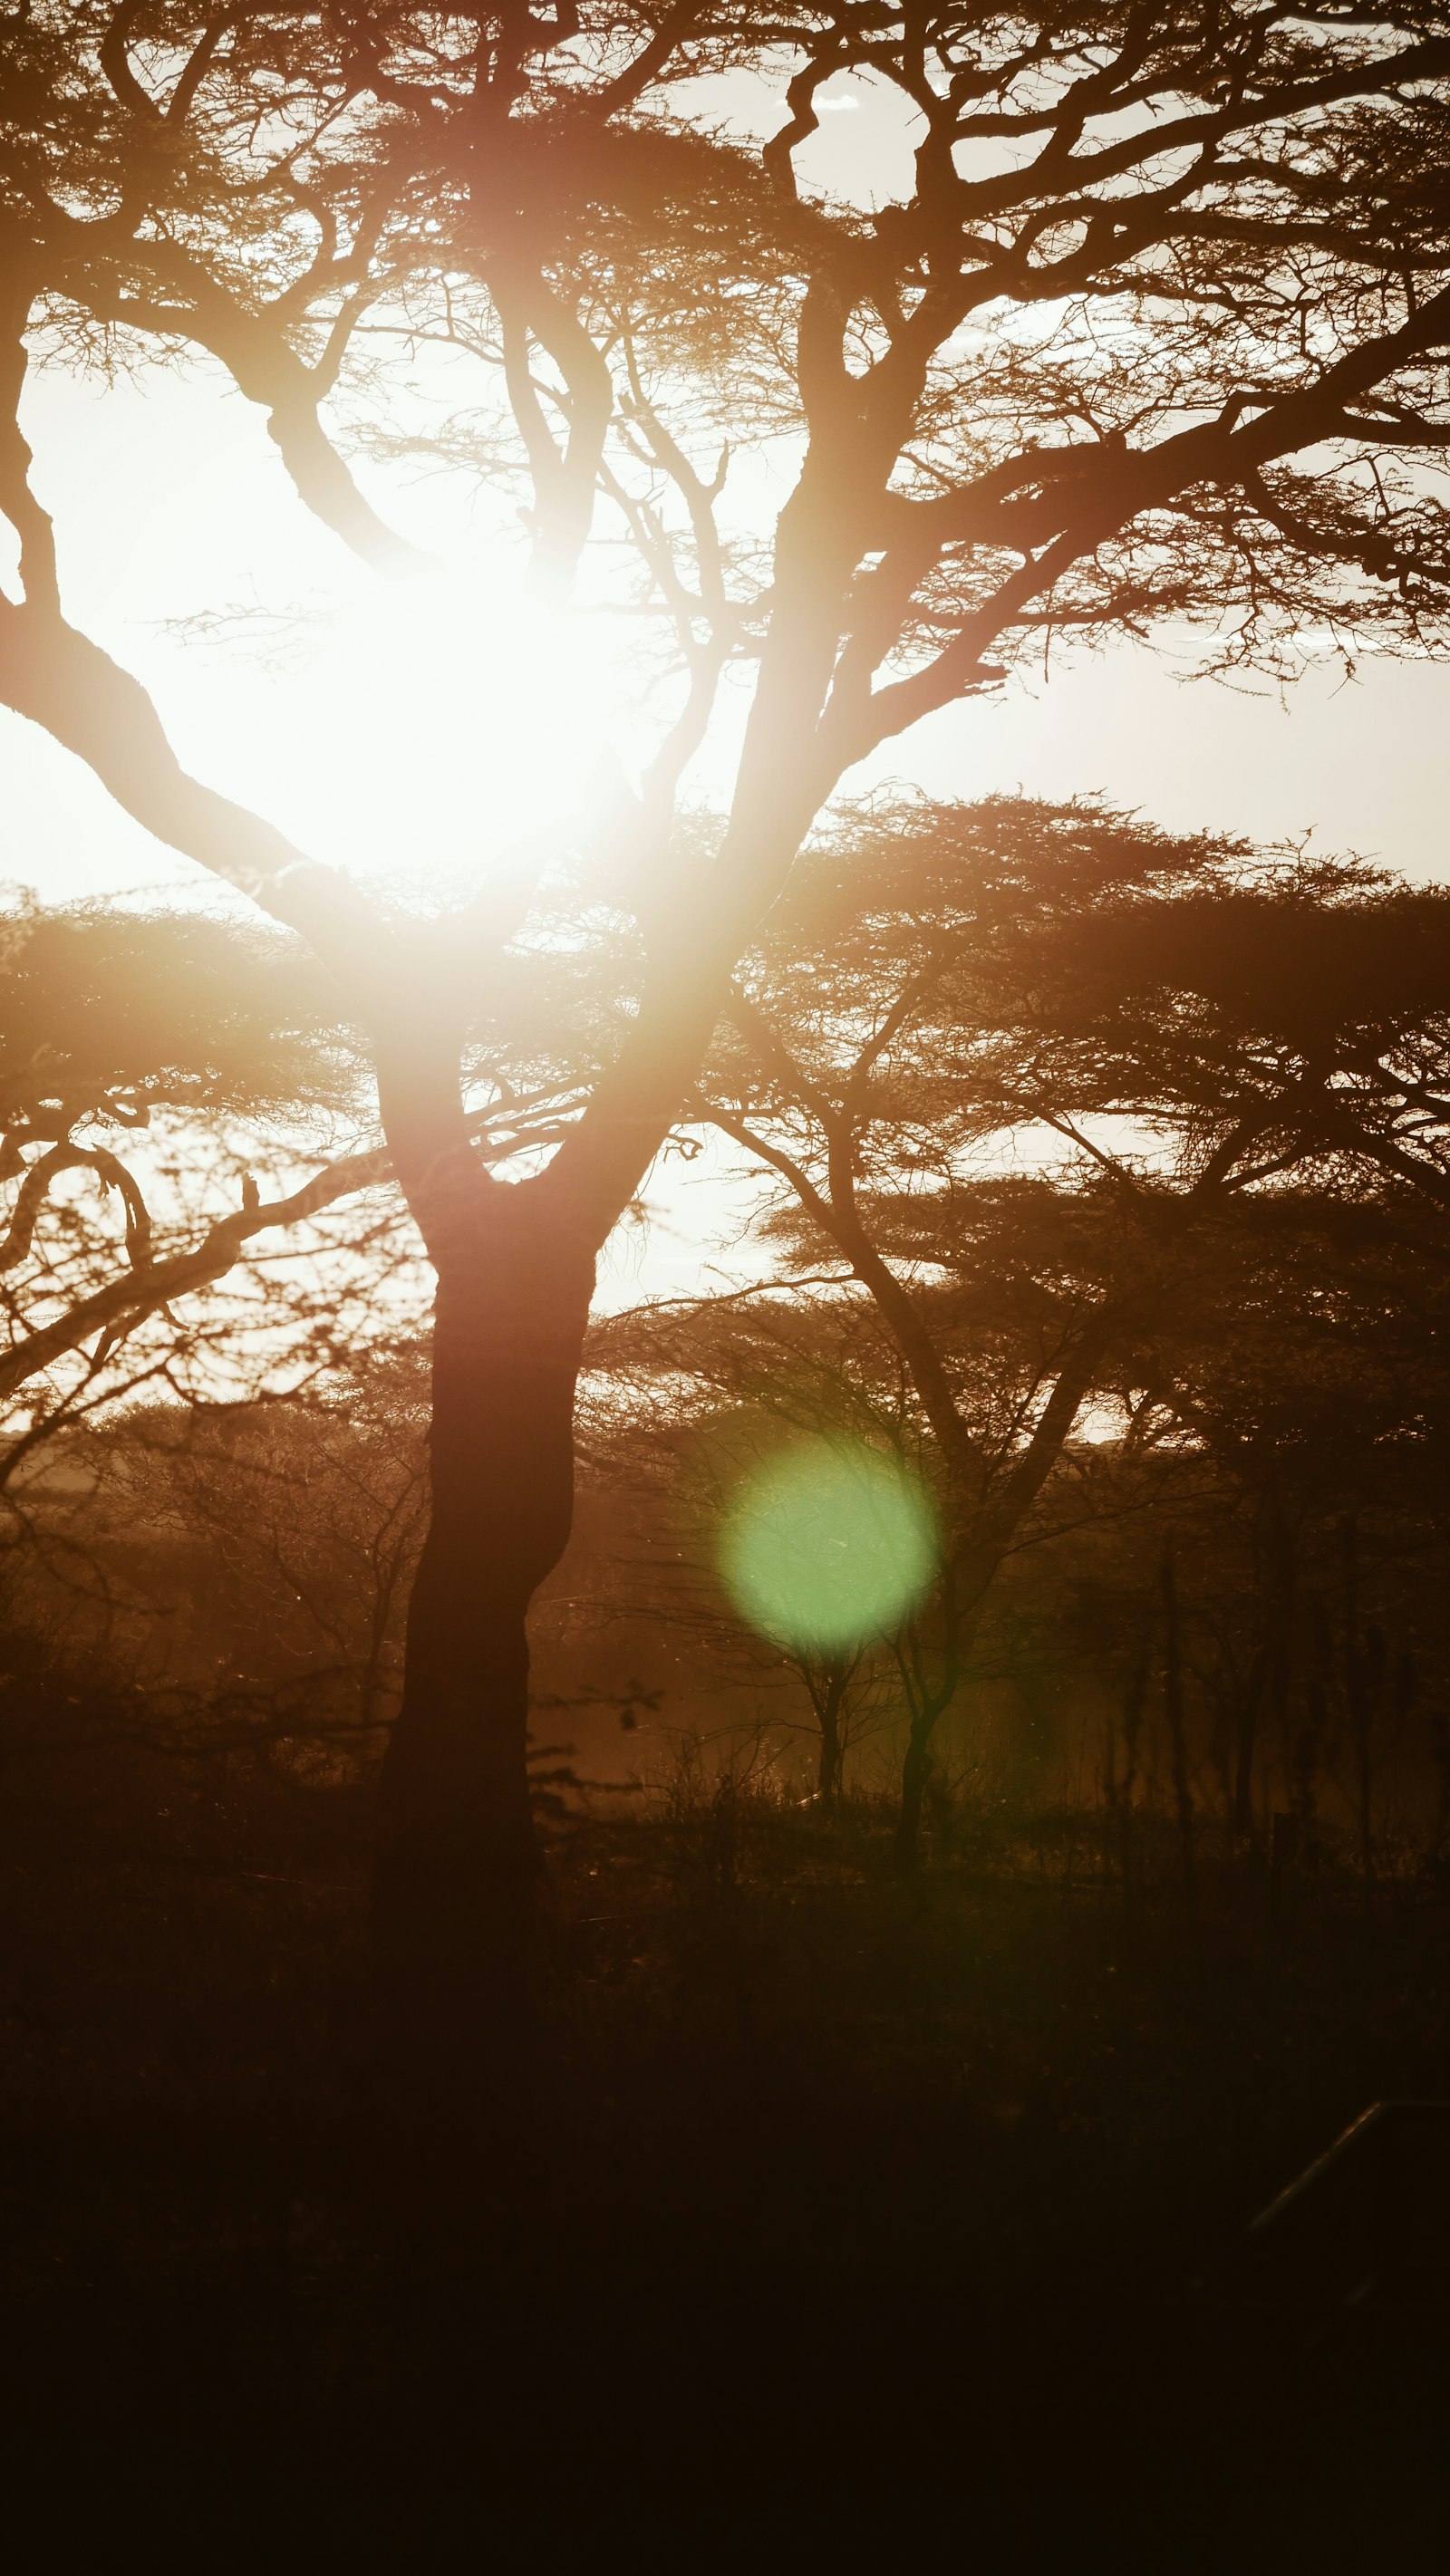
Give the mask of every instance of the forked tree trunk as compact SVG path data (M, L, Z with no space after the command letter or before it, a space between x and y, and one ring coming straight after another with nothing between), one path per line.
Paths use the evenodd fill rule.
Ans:
M595 1262L529 1185L487 1188L476 1229L451 1229L447 1248L436 1246L430 1517L408 1613L404 1694L383 1769L374 1933L391 2001L423 2052L468 2041L485 2045L521 2010L542 1879L528 1783L528 1607L568 1542L573 1499L573 1406Z

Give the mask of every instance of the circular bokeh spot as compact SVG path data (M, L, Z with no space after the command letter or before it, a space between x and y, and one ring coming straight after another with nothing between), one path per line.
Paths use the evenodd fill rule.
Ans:
M745 1477L733 1496L722 1535L719 1560L722 1579L737 1609L758 1631L800 1650L835 1651L853 1648L895 1627L928 1586L939 1556L935 1520L928 1499L898 1464L856 1441L811 1438L792 1443Z

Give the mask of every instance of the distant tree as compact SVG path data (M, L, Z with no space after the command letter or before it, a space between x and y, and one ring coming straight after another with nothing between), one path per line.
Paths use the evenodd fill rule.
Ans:
M876 1308L875 1337L858 1308L820 1299L794 1318L732 1301L653 1326L656 1366L687 1366L714 1389L732 1368L740 1392L828 1421L860 1413L869 1437L920 1451L941 1511L944 1574L933 1604L901 1633L899 1689L910 1719L903 1803L902 1856L914 1851L931 1736L966 1676L989 1591L1007 1557L1088 1507L1090 1454L1070 1446L1085 1403L1096 1396L1118 1443L1187 1438L1260 1487L1264 1566L1283 1563L1290 1461L1309 1457L1320 1502L1384 1486L1387 1434L1419 1397L1429 1426L1444 1417L1435 1338L1422 1330L1443 1255L1440 1219L1385 1200L1380 1088L1346 1089L1343 1067L1363 1062L1373 1021L1383 1062L1426 1066L1436 1052L1450 906L1357 866L1159 834L1102 811L997 800L978 807L883 806L861 812L810 850L744 968L697 1107L783 1184L773 1224L797 1270L834 1256ZM1286 921L1305 969L1289 1003L1315 1030L1312 1079L1301 1052L1265 1038L1261 989ZM1240 1813L1250 1797L1257 1699L1283 1693L1282 1641L1255 1641L1235 1717ZM1255 962L1259 985L1232 980L1228 955ZM642 1330L634 1319L602 1330L606 1350ZM1434 1161L1421 1107L1415 1151Z
M683 1107L739 957L782 890L811 820L849 766L920 718L1049 650L1052 639L1199 625L1218 661L1292 668L1310 650L1433 646L1441 636L1450 244L1444 170L1450 15L1433 1L1277 17L1256 5L917 15L855 1L788 21L758 7L236 8L193 0L31 0L0 27L0 198L8 343L0 499L19 540L21 592L0 607L0 697L86 763L135 818L313 944L372 1051L390 1160L437 1273L431 1526L412 1600L405 1698L389 1761L378 1932L416 2007L516 1983L538 1876L526 1788L527 1607L568 1538L573 1396L598 1252ZM38 359L103 371L143 350L213 358L259 404L302 501L382 570L417 567L341 458L341 441L436 457L525 493L541 580L566 585L606 496L678 652L679 708L584 905L628 916L612 1036L554 1155L523 1185L496 1188L470 1134L460 1068L480 990L535 899L533 883L499 883L450 919L390 918L258 816L186 774L141 686L65 617L55 549L17 412L28 331ZM826 83L843 76L885 87L911 119L915 166L902 196L874 210L805 193L795 175ZM698 867L670 830L671 801L731 663L752 672L749 713L726 830ZM722 527L719 454L755 446L784 474L789 494L771 530ZM419 426L413 355L439 333L479 364L479 407Z
M1119 1355L1174 1298L1208 1227L1223 1225L1262 1172L1258 1117L1220 1117L1215 1134L1155 1132L1153 1029L1111 1055L1081 1023L1079 958L1096 922L1133 900L1164 914L1185 890L1248 873L1249 854L1232 845L1170 838L1098 810L998 800L974 807L888 806L863 812L807 853L743 969L730 1011L733 1039L713 1056L698 1108L786 1185L778 1227L801 1265L833 1252L872 1300L926 1444L943 1534L940 1586L900 1640L900 1686L909 1715L900 1837L902 1859L915 1855L933 1734L964 1680L987 1594L1008 1553L1053 1524L1041 1508L1089 1397L1115 1382ZM1111 1176L1089 1135L1104 1120L1133 1125L1133 1152Z
M741 1487L792 1448L884 1451L911 1479L920 1472L921 1431L899 1355L871 1310L831 1292L817 1299L797 1272L768 1282L759 1292L730 1292L715 1299L658 1301L598 1321L587 1346L593 1392L585 1407L594 1449L608 1449L617 1473L660 1486L677 1539L678 1571L670 1613L708 1632L719 1668L740 1666L741 1624L720 1584L720 1542ZM867 1631L838 1645L809 1634L768 1629L738 1674L742 1683L774 1668L802 1694L810 1716L802 1724L783 1709L779 1727L815 1735L815 1796L826 1813L839 1804L849 1756L893 1723L899 1691L889 1641ZM661 1385L671 1390L669 1436L661 1440L658 1420Z
M1145 1070L1160 1135L1210 1139L1230 1117L1255 1125L1265 1179L1232 1228L1212 1233L1169 1318L1124 1355L1124 1401L1183 1428L1237 1494L1249 1531L1249 1576L1231 1620L1218 1607L1208 1651L1232 1746L1232 1811L1240 1832L1250 1829L1256 1760L1265 1752L1297 1774L1296 1800L1307 1812L1316 1773L1330 1762L1335 1707L1355 1745L1353 1802L1363 1868L1372 1872L1371 1724L1403 1716L1417 1637L1440 1655L1410 1567L1437 1560L1450 1404L1442 1360L1450 1165L1450 907L1441 888L1409 886L1371 868L1300 859L1292 868L1187 890L1162 911L1130 906L1084 924L1075 965L1079 1038ZM1129 1177L1100 1138L1104 1172Z

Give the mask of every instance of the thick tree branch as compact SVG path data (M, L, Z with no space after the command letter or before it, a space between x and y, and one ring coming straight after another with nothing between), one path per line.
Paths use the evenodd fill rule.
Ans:
M304 936L351 993L376 1005L386 997L384 926L364 897L340 873L308 859L274 826L191 777L180 765L143 686L53 610L28 602L22 607L0 602L0 702L38 725L85 764L118 803L152 834L253 900L273 918Z

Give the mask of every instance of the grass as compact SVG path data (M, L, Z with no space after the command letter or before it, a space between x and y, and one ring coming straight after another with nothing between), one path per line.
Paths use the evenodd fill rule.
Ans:
M1253 1856L1206 1855L1192 1903L1150 1859L1132 1896L1052 1819L959 1820L917 1881L892 1877L885 1817L863 1805L831 1825L744 1783L676 1782L645 1815L555 1828L556 1915L537 2064L515 2101L482 2113L397 2098L368 2074L360 1935L364 1824L311 1805L157 1821L144 1857L109 1845L103 1817L12 1836L1 1874L7 2334L0 2389L8 2493L61 2564L71 2525L144 2535L154 2564L457 2564L463 2546L549 2566L610 2547L673 2566L825 2565L859 2547L892 2568L949 2535L963 2559L995 2568L1079 2561L1167 2569L1332 2564L1342 2543L1389 2567L1431 2532L1444 2354L1422 2323L1275 2307L1244 2269L1241 2232L1252 2212L1374 2097L1450 2092L1450 1904L1433 1878L1363 1892L1328 1856L1275 1912Z

